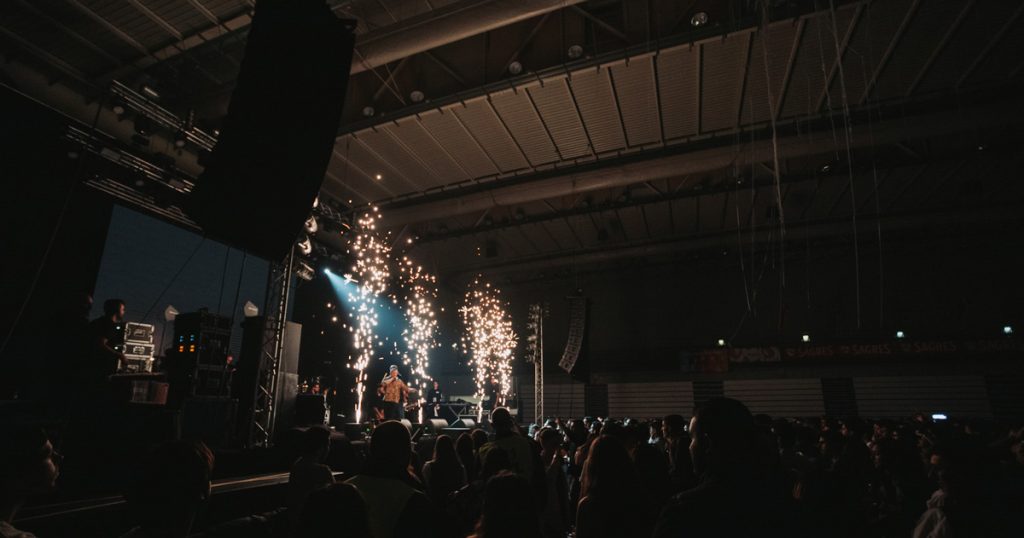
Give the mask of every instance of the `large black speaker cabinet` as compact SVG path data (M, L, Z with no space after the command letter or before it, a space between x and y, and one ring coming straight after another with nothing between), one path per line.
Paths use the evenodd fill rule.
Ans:
M188 212L208 235L270 260L281 260L296 239L319 191L336 137L347 86L354 43L354 21L338 19L322 0L260 0L257 4L239 76L218 141L189 199Z
M276 407L275 418L275 431L284 431L295 424L295 409L299 383L298 374L299 356L301 341L302 325L298 323L287 321L284 327L284 345L278 366L276 395L275 402Z

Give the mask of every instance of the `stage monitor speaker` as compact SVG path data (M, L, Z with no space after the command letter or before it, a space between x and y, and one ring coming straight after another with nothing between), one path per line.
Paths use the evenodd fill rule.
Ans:
M443 419L434 418L429 420L429 422L432 433L436 434L440 434L443 430L443 429L448 427L448 422Z
M399 421L404 425L405 425L407 429L411 432L413 431L413 426L410 420L404 418Z
M247 442L252 424L254 403L262 354L265 317L247 317L241 322L242 332L242 338L238 363L232 382L232 397L238 400L238 439Z
M461 418L450 426L456 428L465 428L472 429L477 427L476 422L471 418Z
M318 194L335 142L346 91L353 53L355 21L339 19L322 0L260 0L256 7L236 85L213 153L204 159L205 169L188 199L188 213L208 235L270 260L281 260L295 242Z
M361 423L346 423L343 427L343 433L350 441L361 440L363 439L364 434L369 432L370 428L369 424Z

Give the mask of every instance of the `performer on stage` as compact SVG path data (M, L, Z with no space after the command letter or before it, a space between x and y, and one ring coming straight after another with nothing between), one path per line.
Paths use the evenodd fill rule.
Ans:
M436 418L440 417L440 408L442 401L442 391L440 390L438 381L434 380L432 385L432 389L428 392L427 398L428 412L430 418Z
M381 382L378 392L384 398L385 414L386 420L400 420L404 418L404 404L410 391L409 387L399 378L398 367L395 365L390 366L389 373Z
M118 332L117 326L123 324L126 307L124 301L117 299L111 299L104 302L104 312L103 316L92 321L88 327L90 350L87 364L81 369L90 382L104 382L107 376L113 374L124 365L125 358L124 354L116 349L124 340L123 330Z

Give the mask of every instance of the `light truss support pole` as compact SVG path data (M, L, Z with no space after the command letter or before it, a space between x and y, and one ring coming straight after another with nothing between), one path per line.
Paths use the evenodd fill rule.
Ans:
M284 345L284 327L286 322L291 290L295 256L294 245L283 262L271 264L268 274L268 281L265 302L265 314L261 353L249 440L249 446L269 446L273 439L276 414L276 398L278 387L278 371Z

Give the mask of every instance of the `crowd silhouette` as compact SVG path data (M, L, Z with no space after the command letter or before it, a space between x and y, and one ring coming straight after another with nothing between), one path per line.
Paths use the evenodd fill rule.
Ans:
M452 437L446 434L414 438L402 422L385 421L372 430L365 457L356 463L334 461L332 445L339 436L317 426L302 433L298 457L291 469L284 508L200 530L191 527L209 497L214 456L202 443L177 441L161 444L134 463L124 492L132 525L126 537L245 536L287 537L292 536L484 538L586 538L764 536L918 537L1020 536L1014 516L1024 508L1024 429L987 422L934 421L921 415L904 420L792 419L753 415L740 401L717 397L697 406L689 420L678 414L655 420L551 419L522 430L506 408L491 412L492 434L479 429ZM18 509L33 495L51 491L57 482L60 459L43 430L21 427L2 438L0 537L31 538L15 527ZM344 442L346 458L358 455L347 438Z

